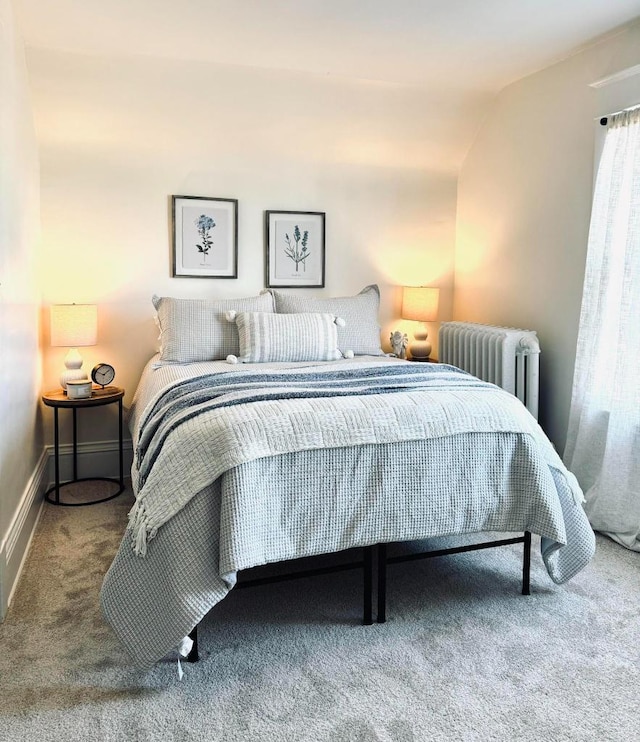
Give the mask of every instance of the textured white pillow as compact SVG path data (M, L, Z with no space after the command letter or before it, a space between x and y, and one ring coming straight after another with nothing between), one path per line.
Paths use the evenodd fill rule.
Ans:
M369 285L356 296L324 298L303 296L284 293L279 290L270 290L275 300L275 312L280 313L299 313L316 312L333 314L344 319L346 324L338 329L338 346L341 351L352 350L355 355L384 355L380 340L380 326L378 320L380 297L378 285Z
M274 314L254 312L244 312L236 313L232 311L227 313L227 318L237 326L240 349L240 356L231 355L226 358L231 363L287 362L308 361L326 361L340 359L343 355L337 347L337 329L344 321L328 313Z
M157 312L157 319L160 330L160 360L167 362L192 362L224 359L230 354L237 354L239 350L239 340L236 326L226 320L225 313L230 310L274 313L273 298L268 293L255 297L217 300L201 299L182 299L153 296L152 300Z

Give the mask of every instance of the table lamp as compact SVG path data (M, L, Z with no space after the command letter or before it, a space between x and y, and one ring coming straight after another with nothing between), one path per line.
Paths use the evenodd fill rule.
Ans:
M436 321L438 312L439 288L422 287L403 287L402 308L401 315L403 319L413 320L421 323L414 333L415 342L411 344L409 349L412 357L417 360L427 360L433 347L428 340L428 334L425 322Z
M67 381L87 379L87 375L82 369L83 360L77 349L78 347L95 345L97 340L97 306L86 304L66 304L62 305L51 305L51 346L56 347L68 347L69 349L64 362L66 367L60 377L60 384L66 393Z

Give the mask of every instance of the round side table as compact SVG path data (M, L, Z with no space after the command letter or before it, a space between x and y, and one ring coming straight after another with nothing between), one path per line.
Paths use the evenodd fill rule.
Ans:
M55 484L45 494L45 499L52 504L62 506L77 506L90 505L108 501L120 495L125 490L123 466L123 404L124 390L114 386L92 388L92 397L85 399L69 399L62 389L49 392L42 395L42 400L45 405L54 408L54 445L55 467ZM119 479L104 477L91 477L77 478L77 411L84 408L108 405L118 403L119 470ZM73 479L66 482L60 483L59 425L58 410L65 408L72 409L73 419ZM61 489L68 485L84 481L102 481L111 482L118 485L118 491L104 498L82 502L64 502L61 498Z

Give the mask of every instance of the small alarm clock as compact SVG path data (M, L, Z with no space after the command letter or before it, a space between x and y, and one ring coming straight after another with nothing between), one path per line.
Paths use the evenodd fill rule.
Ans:
M91 378L95 384L99 385L103 388L111 383L115 377L115 370L109 363L99 363L91 370Z

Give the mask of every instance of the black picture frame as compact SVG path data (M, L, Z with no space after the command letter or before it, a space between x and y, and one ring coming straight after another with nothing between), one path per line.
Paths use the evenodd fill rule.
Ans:
M238 199L182 195L171 195L172 277L189 278L238 278Z
M265 283L267 288L325 288L325 250L326 212L267 210L265 214Z

